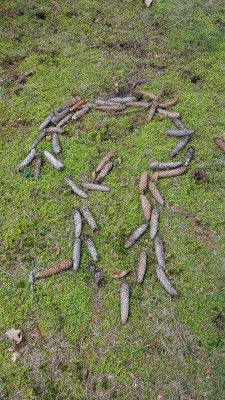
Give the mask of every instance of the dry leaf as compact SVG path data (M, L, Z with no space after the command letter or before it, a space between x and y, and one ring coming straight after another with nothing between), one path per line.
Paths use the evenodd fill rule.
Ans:
M154 60L158 60L160 56L159 55L158 53L153 53L153 56Z
M17 341L16 342L16 344L18 344L22 341L23 337L22 332L20 329L17 329L17 330L13 328L9 330L6 333L7 337L11 340Z
M115 279L121 278L127 275L132 270L128 269L126 270L125 270L119 273L114 274L112 277Z
M153 315L151 314L149 314L147 318L148 321L151 321L153 319Z
M35 337L39 340L42 340L43 338L43 336L38 325L34 328L34 333Z
M52 135L48 135L44 138L48 141L51 141L52 139Z
M136 375L132 372L131 371L130 376L132 379L136 379Z
M59 242L56 242L53 248L56 252L56 255L59 256L61 251L61 249L58 243Z
M61 7L57 1L51 0L51 2L55 8L56 11L60 11L61 9Z
M223 132L222 137L225 141L225 133L224 134Z
M151 7L150 6L153 0L145 0L145 4L147 7Z
M151 181L155 183L158 179L158 177L159 173L157 172L156 172L152 175L151 180Z
M157 400L163 400L163 394L162 390L160 390L158 395Z
M17 351L13 351L15 352L12 352L12 356L11 357L12 362L15 362L18 358L20 355Z
M116 164L120 165L122 162L122 158L120 157L118 157L115 161Z

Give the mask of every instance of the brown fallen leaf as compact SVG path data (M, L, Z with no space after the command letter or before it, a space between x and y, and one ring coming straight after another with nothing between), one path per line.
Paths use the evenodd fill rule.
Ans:
M48 141L51 141L52 139L52 135L48 135L44 138Z
M155 183L158 179L158 177L159 173L157 172L156 172L152 175L151 180L151 181Z
M120 157L118 157L115 161L116 164L120 165L122 162L122 158Z
M132 372L130 372L130 376L132 379L136 379L136 375Z
M95 170L93 170L92 173L92 182L95 183L97 175Z
M34 74L35 72L35 70L31 70L29 71L28 71L20 75L17 74L16 77L16 82L18 83L22 83L26 81L26 78Z
M112 277L112 278L116 279L121 278L127 275L132 270L128 269L126 270L125 270L119 273L114 274Z
M145 4L147 7L151 7L150 6L153 0L145 0Z
M20 355L17 351L13 351L11 357L12 362L15 362L18 358Z
M60 11L61 10L61 6L60 5L57 1L51 0L51 2L55 8L56 11Z
M159 120L159 121L163 121L165 118L165 116L161 114L160 113Z
M34 328L34 333L35 337L39 340L43 340L43 336L40 329L38 325Z
M12 348L9 350L15 352L17 351L19 347L21 347L24 341L25 341L26 335L24 331L19 329L17 330L13 328L6 332L6 334L10 340L14 340L16 342L14 348Z
M56 255L59 256L61 251L61 249L58 243L59 242L56 242L53 248L56 252Z
M225 133L224 134L223 132L222 137L225 141Z
M163 400L163 394L162 390L160 390L158 395L157 400Z
M17 341L16 342L16 344L19 344L22 340L22 331L19 329L15 329L13 328L9 330L6 333L7 337L11 340Z
M153 319L153 315L151 314L149 314L147 318L148 321L151 321Z

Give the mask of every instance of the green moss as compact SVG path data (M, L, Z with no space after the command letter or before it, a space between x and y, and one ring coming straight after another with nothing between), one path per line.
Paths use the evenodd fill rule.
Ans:
M1 381L2 395L6 398L69 399L101 398L130 399L155 399L162 388L165 399L176 398L184 386L190 390L193 398L208 399L223 398L224 374L220 354L223 348L224 297L221 268L224 251L224 209L223 202L224 162L222 152L214 146L213 139L222 134L225 118L221 111L224 104L224 15L221 3L211 5L201 1L155 0L149 10L139 0L107 2L100 6L98 1L60 2L61 8L58 12L53 4L38 0L33 8L23 1L9 1L3 5L0 54L3 61L1 71L2 79L11 80L15 74L34 69L35 73L23 84L3 82L0 96L1 112L1 147L0 174L2 201L0 206L2 237L0 312L2 341L0 345ZM125 238L142 222L137 185L139 176L151 161L168 159L171 148L177 144L177 139L165 137L164 131L172 126L169 120L159 121L158 116L148 125L145 111L131 113L119 118L94 112L76 123L70 122L61 136L63 171L58 173L44 160L40 179L36 183L32 177L32 165L19 175L15 168L26 155L32 141L37 134L39 125L50 111L77 95L87 100L112 93L116 81L123 90L127 80L142 76L151 77L153 82L142 87L156 93L162 91L165 101L177 95L180 103L173 109L180 112L186 125L196 131L191 143L195 149L195 158L185 176L159 181L159 188L166 200L165 208L160 207L160 234L164 240L169 276L179 293L179 298L171 302L157 281L154 271L155 259L152 245L145 234L138 244L128 250L123 249ZM78 183L80 179L88 179L101 157L111 149L115 149L123 164L115 166L105 181L112 189L110 194L92 193L89 197L89 205L101 229L94 238L100 257L99 264L108 285L97 294L87 267L88 257L84 252L80 270L75 274L73 270L35 282L33 295L27 278L33 269L39 270L71 256L74 237L72 209L83 202L64 185L63 176L68 175ZM131 306L129 322L123 328L120 323L119 283L111 278L114 272L132 269L126 279L131 287ZM25 329L28 338L19 351L21 355L15 364L11 363L8 341L4 333L12 327ZM148 251L149 263L143 286L135 284L135 272L138 252L143 247ZM201 167L207 174L207 182L196 183L192 174ZM40 328L44 339L40 342L34 337L34 328L37 324ZM52 150L51 142L43 141L36 150ZM176 159L184 160L185 149ZM91 234L85 223L84 234ZM56 254L56 246L60 246L60 255Z

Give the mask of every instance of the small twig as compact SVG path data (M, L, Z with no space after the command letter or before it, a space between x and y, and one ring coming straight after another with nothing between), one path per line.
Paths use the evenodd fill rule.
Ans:
M161 337L160 338L161 342L164 347L165 347L169 354L172 354L170 355L174 356L172 352L170 351Z
M175 323L177 332L181 342L185 348L186 350L187 352L188 350L186 344L183 338L182 337L180 332L178 326L174 311L172 305L171 296L170 299L170 306L173 318L174 318Z
M0 268L0 271L5 274L11 276L15 276L18 274L12 274L5 271Z

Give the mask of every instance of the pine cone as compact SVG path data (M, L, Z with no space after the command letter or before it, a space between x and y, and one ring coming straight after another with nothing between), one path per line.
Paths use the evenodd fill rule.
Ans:
M179 130L175 130L169 129L165 131L167 132L165 132L167 136L172 136L181 137L193 135L195 131L194 130L190 130L185 128L186 129Z
M98 165L96 169L96 171L98 174L105 165L107 163L111 160L112 157L115 153L115 151L113 150L111 151L104 156Z
M41 132L37 135L33 141L33 142L31 146L30 150L34 149L40 141L44 139L47 134L47 132L45 131L43 131Z
M50 153L47 151L43 151L43 153L46 158L54 168L58 170L62 170L63 168L63 164L58 160Z
M56 154L60 154L61 153L61 149L59 140L58 135L57 133L53 133L52 143L53 145L53 150Z
M160 205L164 205L164 200L159 191L155 183L149 180L148 182L148 186L151 193L153 197Z
M54 126L55 127L51 127L44 129L44 132L49 133L54 133L63 134L64 132L64 130L58 127Z
M189 165L194 157L194 148L192 147L190 147L187 151L185 163L184 164L186 167L189 166Z
M114 104L116 105L110 104L112 105L102 106L95 106L96 110L104 111L119 112L125 109L125 106L121 104L116 104L118 105Z
M90 227L93 232L95 232L99 230L99 229L96 222L89 209L86 205L82 205L80 208L81 212L83 216L86 220Z
M90 237L86 236L84 236L83 239L83 241L89 252L91 257L93 260L94 261L98 261L99 258L98 255L95 245L93 241Z
M154 100L149 110L149 113L147 118L147 122L150 122L153 118L156 112L158 105L158 101L156 100Z
M136 101L134 102L128 102L126 103L126 107L137 107L146 108L146 109L150 107L151 105L151 103L145 102Z
M148 226L148 224L147 223L139 226L129 237L126 241L124 247L127 248L128 248L134 244L142 235L146 230Z
M76 238L79 238L81 233L82 227L82 220L80 210L78 208L74 208L72 212L73 214L74 219L75 235Z
M132 96L128 96L130 97L120 97L110 98L109 100L110 102L119 103L123 103L121 104L126 103L132 101L137 101L136 97Z
M168 294L172 297L177 297L178 295L178 294L169 281L165 274L165 273L162 268L161 268L157 266L156 269L156 273L159 280L161 284Z
M81 252L81 240L80 238L76 238L74 242L73 251L73 268L76 272L78 270L80 266Z
M139 193L142 195L144 195L146 191L148 183L148 173L149 172L145 171L141 174L139 181L138 187L139 189Z
M175 147L171 152L170 155L172 157L176 156L187 144L190 140L190 136L186 136L181 139L181 140Z
M60 113L65 110L72 107L73 105L78 103L81 100L80 97L76 97L78 98L68 101L70 102L65 103L59 107L56 111L56 112Z
M150 224L150 238L152 241L155 237L157 233L158 229L159 212L158 211L156 208L153 208L151 215Z
M82 98L78 103L74 104L70 109L71 112L76 110L84 104L84 100Z
M50 126L51 121L54 116L54 113L50 113L39 127L40 132L41 131L47 127L49 124Z
M88 195L79 188L67 175L65 178L64 176L64 181L70 186L74 193L81 197L85 199L88 198Z
M71 113L70 113L64 117L57 125L56 127L58 128L63 126L67 124L70 119L72 119L73 114Z
M147 252L144 250L142 250L139 255L138 260L137 270L136 279L137 283L142 283L145 275L147 264Z
M140 195L141 205L144 216L147 221L151 220L150 219L151 213L151 206L146 196L142 195Z
M41 168L42 159L40 155L38 155L35 157L34 164L34 178L36 181L39 177Z
M51 121L53 125L56 125L67 116L70 112L70 108L69 107L63 111L52 118Z
M166 163L162 162L152 162L154 163L150 163L148 168L151 170L167 170L177 168L181 166L182 166L182 162L170 162Z
M19 172L23 171L24 168L30 164L33 160L35 156L35 149L32 149L24 160L19 164L18 169Z
M185 166L184 166L177 168L168 170L160 171L159 171L154 174L153 173L152 179L154 182L154 179L157 173L157 179L163 178L167 178L174 177L185 174L187 171L187 167Z
M109 172L113 167L113 164L110 160L109 162L105 164L105 165L101 170L96 179L96 183L98 183L98 184L102 182L104 178Z
M73 114L72 119L73 120L77 120L81 118L81 117L89 112L90 108L89 107L85 107L75 113Z
M181 120L176 118L172 120L173 124L179 129L184 130L182 129L186 129Z
M165 257L163 246L163 243L161 239L157 236L154 239L155 252L158 263L158 266L164 270L165 272L166 268Z
M89 182L82 182L82 186L86 189L92 191L96 191L109 192L111 189L109 187L101 185L96 184Z
M120 295L121 313L121 320L123 325L127 322L129 313L129 304L130 290L129 285L125 282L121 284L120 289Z
M72 259L67 259L69 260L62 261L54 265L36 273L35 278L39 278L48 277L52 275L54 275L66 270L67 270L72 267L73 263Z
M173 119L178 119L180 118L180 114L176 112L170 112L170 111L158 108L157 110L160 114L165 116L166 117Z
M215 140L215 144L225 153L225 142L220 138L216 138Z

